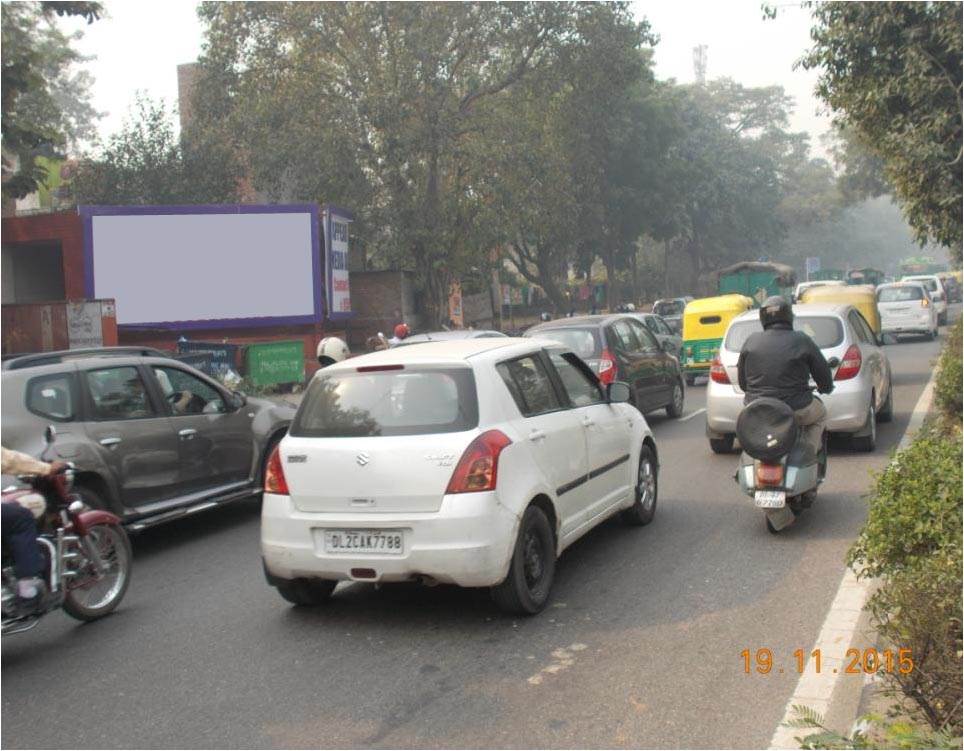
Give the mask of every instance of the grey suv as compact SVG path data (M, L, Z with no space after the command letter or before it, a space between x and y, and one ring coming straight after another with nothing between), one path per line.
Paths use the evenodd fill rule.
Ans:
M77 466L76 487L88 505L113 511L135 530L259 492L266 460L275 444L285 435L295 409L231 391L194 369L155 350L121 347L20 356L2 362L2 444L37 456L41 450L45 425L53 424L57 431L56 451Z

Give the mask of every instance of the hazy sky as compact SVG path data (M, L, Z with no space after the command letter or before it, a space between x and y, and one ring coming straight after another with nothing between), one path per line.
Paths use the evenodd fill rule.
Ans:
M693 81L693 48L700 43L708 46L708 78L727 76L749 86L781 84L798 103L791 127L812 133L812 146L817 147L816 136L829 129L829 117L818 114L820 107L812 92L817 74L793 69L793 64L809 46L810 14L797 4L779 3L777 20L763 20L760 0L639 0L633 4L637 17L646 17L660 37L655 57L657 76L687 82ZM96 80L93 89L94 106L105 114L98 129L103 137L119 129L138 89L175 105L177 96L176 65L197 59L201 45L201 29L195 13L195 0L138 1L128 0L106 0L108 16L89 26L80 22L64 23L68 28L83 28L85 35L79 46L82 52L97 58L88 64Z

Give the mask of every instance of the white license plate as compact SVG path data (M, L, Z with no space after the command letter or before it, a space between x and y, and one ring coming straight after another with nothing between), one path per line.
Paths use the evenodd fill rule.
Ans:
M404 538L401 530L369 529L338 529L338 530L324 530L324 548L326 553L355 553L397 555L402 555L404 551Z
M755 492L755 506L761 508L781 508L785 506L786 502L786 495L785 491L758 491Z

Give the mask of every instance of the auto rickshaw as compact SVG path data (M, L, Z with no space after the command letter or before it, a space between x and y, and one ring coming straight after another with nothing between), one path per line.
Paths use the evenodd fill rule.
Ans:
M868 285L848 285L844 286L825 286L809 288L803 291L798 302L804 304L810 303L851 304L860 312L876 334L881 335L882 329L875 288Z
M698 299L687 304L683 314L683 332L684 372L687 385L693 385L698 376L707 376L713 360L717 355L730 320L755 306L752 298L739 294L728 294L714 297Z

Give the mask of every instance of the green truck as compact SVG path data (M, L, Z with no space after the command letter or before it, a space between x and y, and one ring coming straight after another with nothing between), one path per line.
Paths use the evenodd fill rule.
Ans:
M740 262L718 271L718 284L719 294L740 294L752 298L758 307L769 297L775 295L782 295L790 299L796 284L796 274L793 268L782 264L766 262Z
M845 270L839 269L827 268L814 271L809 275L808 281L844 281L846 274Z

